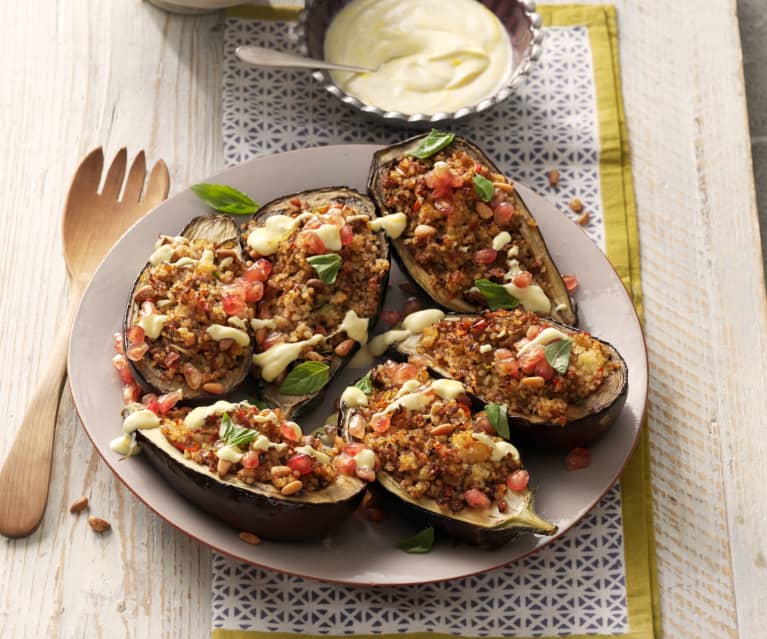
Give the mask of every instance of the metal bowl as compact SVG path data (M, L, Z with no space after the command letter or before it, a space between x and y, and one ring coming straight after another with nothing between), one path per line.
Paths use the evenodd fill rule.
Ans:
M431 114L417 113L411 114L395 111L386 111L373 104L368 104L347 93L334 83L329 73L325 71L314 71L312 75L326 90L346 104L366 114L383 119L388 123L411 128L427 128L433 124L451 122L486 110L507 98L540 56L543 36L540 17L535 11L535 2L527 0L478 0L494 13L506 29L512 46L512 62L508 75L500 89L473 106L464 107L456 111ZM307 0L305 10L301 12L296 30L299 42L299 49L302 54L319 59L324 59L324 44L326 32L335 15L352 0Z

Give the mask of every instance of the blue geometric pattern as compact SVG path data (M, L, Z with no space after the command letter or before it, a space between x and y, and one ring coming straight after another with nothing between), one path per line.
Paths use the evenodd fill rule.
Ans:
M512 637L568 636L574 634L616 635L628 633L628 623L620 489L615 485L584 520L558 540L528 558L507 567L476 576L432 584L403 587L360 588L327 584L266 570L213 555L213 628L328 635L434 632L469 637L499 636ZM547 28L543 56L516 94L490 112L450 128L479 143L506 173L555 202L567 216L576 217L568 208L570 198L580 198L591 215L586 231L604 250L604 231L599 174L599 133L588 30L584 27ZM238 45L253 44L294 51L293 24L282 22L229 19L226 24L224 79L224 138L226 163L231 166L261 155L314 146L344 143L392 143L409 134L370 120L328 95L306 72L257 70L240 65L233 52ZM561 172L558 189L549 186L547 174L552 167Z

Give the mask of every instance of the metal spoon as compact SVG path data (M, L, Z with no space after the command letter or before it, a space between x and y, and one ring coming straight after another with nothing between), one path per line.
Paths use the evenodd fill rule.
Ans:
M374 72L378 69L337 64L289 53L274 50L262 47L248 45L236 48L236 54L241 60L250 65L262 68L297 68L335 70L361 73L366 72Z

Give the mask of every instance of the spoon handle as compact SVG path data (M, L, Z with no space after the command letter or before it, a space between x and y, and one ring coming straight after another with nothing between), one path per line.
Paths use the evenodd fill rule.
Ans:
M28 405L11 449L0 471L0 534L12 538L26 537L34 532L41 522L45 509L51 471L55 426L62 387L65 379L69 332L85 286L73 281L66 318L57 331L48 364Z
M371 72L375 69L329 63L324 61L262 47L248 45L236 48L236 55L243 61L253 66L265 68L323 69L356 72Z

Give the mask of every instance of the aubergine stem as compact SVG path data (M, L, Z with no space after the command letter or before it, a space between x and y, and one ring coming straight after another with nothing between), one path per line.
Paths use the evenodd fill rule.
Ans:
M62 230L64 255L71 282L69 305L65 319L59 326L48 364L27 408L13 445L0 473L0 534L17 539L32 534L41 523L47 499L51 468L53 441L59 400L66 372L66 359L70 329L82 295L97 266L120 236L136 221L167 197L169 186L168 169L161 160L154 166L144 191L143 199L139 199L147 175L144 151L138 153L126 177L127 153L125 147L118 152L107 173L102 191L98 193L104 159L101 147L90 153L80 164L70 186L64 210ZM117 200L124 182L123 199Z

